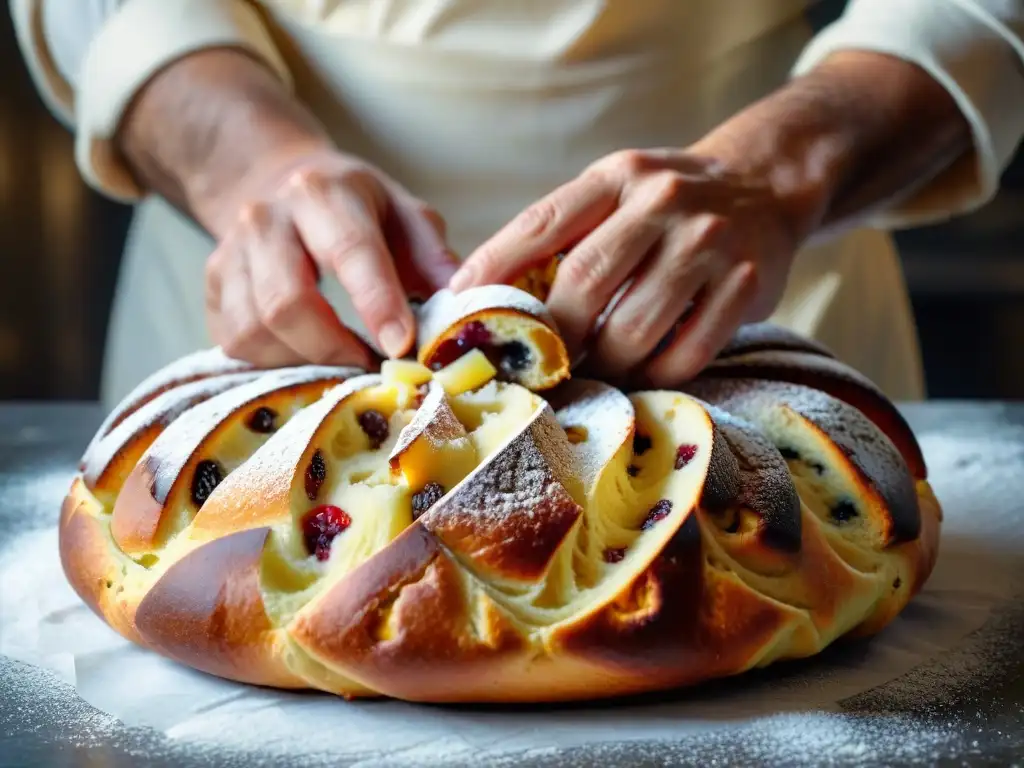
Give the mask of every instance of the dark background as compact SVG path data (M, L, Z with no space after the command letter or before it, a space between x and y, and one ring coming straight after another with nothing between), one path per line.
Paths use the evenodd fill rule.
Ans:
M0 15L0 400L96 399L108 316L130 208L102 199L83 185L74 164L71 137L44 108L30 81L5 9ZM1024 395L1024 229L1024 160L1019 160L1005 173L1002 194L983 211L950 224L898 234L922 341L929 392L932 397L1016 399ZM837 14L844 3L828 0L811 12L817 25Z

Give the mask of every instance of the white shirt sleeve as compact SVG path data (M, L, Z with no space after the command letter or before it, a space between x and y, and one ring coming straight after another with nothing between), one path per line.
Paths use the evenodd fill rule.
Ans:
M987 202L998 192L999 178L1015 154L1024 133L1024 0L850 0L842 17L822 31L806 48L793 70L794 75L804 74L837 50L856 49L890 54L919 65L951 94L972 128L974 150L899 206L876 216L872 225L884 228L916 226L941 220L974 210Z
M86 182L103 194L122 201L134 201L143 195L111 143L129 103L153 75L175 60L200 49L228 46L243 49L267 63L290 88L289 71L254 8L245 0L10 0L16 36L34 81L45 103L60 120L74 129L76 162Z

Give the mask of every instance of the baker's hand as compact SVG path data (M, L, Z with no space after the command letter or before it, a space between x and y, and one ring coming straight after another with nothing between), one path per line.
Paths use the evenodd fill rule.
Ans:
M666 386L694 376L713 358L741 323L767 318L780 300L800 234L764 177L731 175L701 154L675 150L621 151L598 161L573 180L531 206L472 254L451 282L454 291L481 284L511 282L532 266L565 253L547 303L572 350L588 349L587 367L613 379L632 373L654 385Z
M255 180L245 189L232 191L233 220L227 220L218 246L208 260L206 272L206 313L211 336L231 356L271 367L304 362L373 366L374 352L341 322L317 287L321 275L333 274L350 296L358 314L384 354L394 357L405 355L413 343L415 328L407 297L425 297L448 282L458 264L446 246L444 222L436 212L377 169L332 150L316 150L277 164L274 173L248 175Z

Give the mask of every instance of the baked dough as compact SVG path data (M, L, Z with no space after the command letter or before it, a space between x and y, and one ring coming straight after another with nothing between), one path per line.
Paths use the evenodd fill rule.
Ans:
M192 355L151 377L100 427L62 508L59 545L65 574L82 599L117 632L141 646L207 673L260 686L319 689L347 697L385 696L424 702L533 702L599 698L687 685L817 653L840 637L878 632L917 594L934 566L942 518L917 441L897 409L874 386L814 343L769 325L746 326L703 375L678 391L624 392L597 381L570 378L567 352L543 304L515 288L440 293L421 308L418 361L385 361L380 373L316 366L257 371L214 350Z

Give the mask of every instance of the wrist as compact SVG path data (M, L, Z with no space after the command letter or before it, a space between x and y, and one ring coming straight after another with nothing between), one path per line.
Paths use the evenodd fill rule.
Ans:
M218 238L254 188L285 172L294 158L333 147L324 129L307 109L288 90L268 66L244 52L232 49L210 49L196 52L175 62L147 83L124 118L117 139L118 146L142 185L164 196L187 213Z
M826 220L829 210L843 183L856 151L855 128L816 106L814 90L805 82L794 82L745 109L717 127L690 148L694 153L711 159L723 172L750 179L752 184L767 184L778 205L778 212L794 243L798 244L813 234Z

